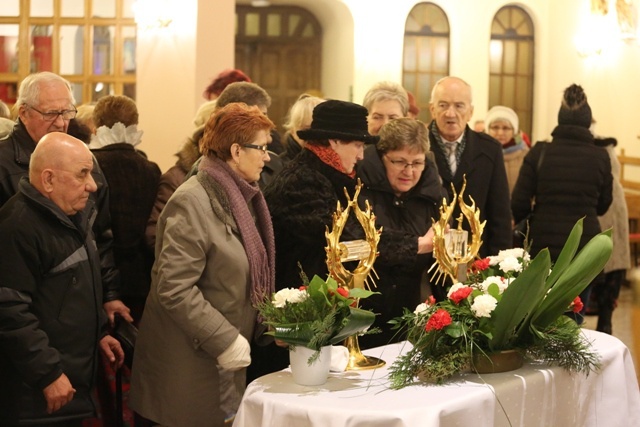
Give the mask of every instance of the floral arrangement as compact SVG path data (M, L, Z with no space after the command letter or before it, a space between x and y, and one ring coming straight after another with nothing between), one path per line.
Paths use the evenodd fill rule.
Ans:
M395 328L405 332L413 348L396 360L390 370L392 388L400 388L410 384L418 377L440 384L455 374L474 367L475 359L505 350L517 350L528 358L558 365L570 371L587 373L599 368L599 359L590 349L590 345L580 332L580 327L572 318L562 315L568 311L580 312L582 304L578 296L602 269L610 256L612 248L610 230L597 235L576 255L582 232L582 220L578 220L552 269L548 249L543 250L532 260L524 249L503 250L496 256L477 260L470 266L465 283L456 283L449 289L446 301L436 302L432 297L412 312L406 309L403 316L392 321Z
M375 316L373 312L357 308L357 300L368 297L375 293L365 289L355 288L351 289L340 286L330 276L326 281L315 275L310 283L303 273L303 286L297 289L293 288L284 288L264 300L257 308L263 319L263 323L270 327L268 334L293 346L301 345L316 350L316 356L322 347L336 344L357 333L371 333L376 331L367 329L374 323Z

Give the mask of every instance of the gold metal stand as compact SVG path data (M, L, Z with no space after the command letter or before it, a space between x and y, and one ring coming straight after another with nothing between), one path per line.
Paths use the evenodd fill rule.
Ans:
M356 202L361 189L361 184L359 180L352 200L345 189L347 201L346 209L342 209L339 202L333 217L333 227L331 231L327 229L325 233L327 241L327 264L330 276L334 278L340 285L350 288L370 288L367 280L377 255L377 247L382 229L376 230L375 225L375 217L367 200L366 210L362 211ZM359 347L357 334L345 339L345 345L349 352L349 360L346 370L359 370L372 369L383 366L386 362L380 359L363 355ZM345 242L340 242L340 237L352 209L365 232L366 240L361 240ZM352 271L347 270L342 263L348 261L359 261L358 266Z
M463 200L463 195L466 188L466 176L464 182L459 195L457 195L452 183L453 199L448 205L444 199L439 210L440 214L439 220L433 223L434 236L433 241L434 248L433 253L436 262L432 265L431 270L436 269L432 277L436 284L440 281L444 286L445 278L449 277L454 282L465 282L468 264L475 259L482 244L481 237L486 221L480 221L480 210L475 207L475 201L469 196L472 205L467 205ZM460 208L461 213L457 220L457 228L449 229L451 217L456 206ZM465 218L468 222L471 233L471 241L469 242L468 232L462 229L462 223Z
M360 349L357 335L353 335L345 340L345 345L349 352L349 359L346 370L362 370L373 369L384 366L386 362L381 359L364 355Z

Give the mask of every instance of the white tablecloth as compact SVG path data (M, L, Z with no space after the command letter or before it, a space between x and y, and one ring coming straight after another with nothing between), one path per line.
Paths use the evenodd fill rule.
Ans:
M518 370L499 374L461 374L442 386L419 384L399 390L389 390L388 369L397 355L408 350L410 344L400 343L365 351L366 355L379 357L388 362L386 366L376 370L331 373L328 382L322 386L310 387L295 384L288 369L258 378L248 386L233 427L396 427L439 426L448 427L487 426L578 426L625 427L640 426L640 394L632 358L626 346L615 337L589 330L583 331L601 357L602 369L588 376L569 373L560 368L528 363Z

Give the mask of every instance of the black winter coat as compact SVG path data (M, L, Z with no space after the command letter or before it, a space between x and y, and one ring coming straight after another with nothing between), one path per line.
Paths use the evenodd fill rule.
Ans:
M315 274L325 279L328 274L325 249L326 245L325 230L332 227L333 216L339 200L342 207L346 207L345 188L352 197L357 181L321 161L315 154L308 150L304 151L286 166L263 192L272 217L276 247L276 289L301 286L299 262L310 280ZM351 216L342 234L342 240L353 240L362 238L364 232L356 219Z
M475 132L466 126L465 132L466 140L466 146L462 154L455 174L452 178L446 157L437 143L435 136L430 132L431 150L434 154L444 188L449 192L449 200L452 199L451 183L453 183L458 195L463 185L463 176L466 176L467 185L464 195L465 203L470 204L469 196L475 201L476 207L480 209L480 219L486 222L482 238L483 243L480 250L480 256L484 257L497 254L500 250L512 248L512 233L509 191L503 157L503 152L500 143L487 134ZM453 218L458 218L460 211L457 207L453 214ZM463 227L468 230L468 225L465 220Z
M115 300L120 298L120 277L119 272L115 267L113 251L113 234L111 228L111 218L109 210L109 187L97 161L95 161L92 175L97 186L97 191L90 194L90 200L94 200L97 210L97 214L93 230L100 253L102 281L104 291L103 302ZM28 133L22 122L18 119L11 133L4 139L0 139L0 206L4 205L8 199L18 192L18 185L21 178L28 175L30 157L35 149L36 144Z
M427 159L427 165L415 187L399 197L394 194L386 175L386 171L379 153L373 145L365 149L364 160L357 165L357 175L365 185L361 198L369 201L376 216L376 223L378 227L382 226L386 244L375 263L374 267L379 277L376 281L380 295L374 295L361 302L362 307L380 313L374 325L382 329L383 333L360 337L360 344L363 349L399 341L405 337L395 336L387 322L395 317L401 316L405 307L413 311L421 301L421 291L420 287L422 276L433 260L431 254L417 255L418 238L426 233L432 224L432 218L437 220L439 213L438 208L448 193L442 187L436 164Z
M515 222L523 219L530 213L533 200L535 200L535 207L529 223L530 227L529 238L532 242L531 254L535 255L545 247L549 248L552 260L556 260L572 228L579 219L584 217L583 232L580 244L580 249L594 236L600 232L598 217L606 212L612 201L612 177L610 161L607 152L602 148L595 145L593 136L588 129L577 126L562 125L556 127L552 133L553 139L551 143L538 142L526 156L513 192L511 206ZM543 144L547 144L544 148L544 156L538 172L538 160L543 149Z
M67 419L92 417L95 409L91 397L97 361L97 344L106 321L102 306L102 296L99 256L91 229L97 214L93 200L89 200L85 209L72 217L68 217L52 202L44 197L24 178L19 185L19 192L0 209L0 325L0 424L5 425L29 421L34 425ZM67 376L76 392L72 401L51 415L47 415L43 389L63 373Z
M128 297L146 298L149 290L151 267L153 263L153 252L149 251L145 243L145 230L155 199L161 172L158 165L148 160L144 154L138 151L130 143L115 143L92 151L99 163L109 186L111 202L109 206L112 221L113 239L113 250L116 264L121 276L121 296Z

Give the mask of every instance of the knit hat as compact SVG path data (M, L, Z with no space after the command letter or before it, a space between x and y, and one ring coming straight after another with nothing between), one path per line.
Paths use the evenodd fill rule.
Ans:
M513 128L514 134L519 132L519 122L518 117L514 110L508 107L499 105L491 108L487 113L485 120L486 127L488 130L492 123L499 120L503 120L509 122Z
M196 128L203 127L206 123L216 108L217 100L211 100L213 101L208 101L204 103L199 107L193 120L193 122Z
M587 100L587 98L581 86L573 84L564 91L564 93L561 106L558 115L558 125L568 125L581 126L586 128L590 128L592 123L592 112Z
M334 100L328 100L317 105L313 110L311 127L297 132L298 137L303 140L336 139L344 141L362 141L366 143L374 143L378 141L380 137L370 135L368 131L368 124L367 119L368 113L367 109L360 105L349 102Z

